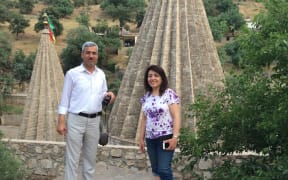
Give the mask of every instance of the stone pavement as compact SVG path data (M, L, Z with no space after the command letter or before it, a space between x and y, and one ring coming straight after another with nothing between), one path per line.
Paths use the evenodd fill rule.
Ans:
M108 166L104 163L99 162L99 163L96 164L96 179L94 180L153 180L153 177L150 171L149 172L144 170L142 171L135 169L122 168L114 166ZM64 175L61 176L56 178L56 180L64 180ZM79 172L78 179L78 180L82 180L81 175ZM79 170L80 172L80 167Z

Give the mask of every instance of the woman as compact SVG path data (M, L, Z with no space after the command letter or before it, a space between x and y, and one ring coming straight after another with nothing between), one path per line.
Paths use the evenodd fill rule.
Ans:
M139 140L139 145L141 152L145 153L145 138L146 140L147 150L152 168L152 172L156 180L174 180L173 176L171 164L173 157L174 151L176 147L179 134L180 125L181 123L179 107L179 98L176 94L172 89L168 88L168 81L164 71L160 66L154 65L150 65L147 69L145 73L144 82L144 87L147 93L141 98L142 108L142 116L140 133Z

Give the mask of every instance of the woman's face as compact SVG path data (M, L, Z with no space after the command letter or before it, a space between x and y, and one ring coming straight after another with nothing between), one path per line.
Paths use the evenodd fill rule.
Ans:
M147 80L149 85L150 85L152 89L159 88L160 88L162 81L162 79L160 75L156 72L152 70L149 70L148 72L148 76Z

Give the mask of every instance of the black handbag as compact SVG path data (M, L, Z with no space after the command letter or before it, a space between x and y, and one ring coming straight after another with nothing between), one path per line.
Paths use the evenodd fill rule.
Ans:
M107 145L108 143L109 136L108 133L104 132L102 132L101 134L100 132L99 144L103 146Z
M108 126L108 122L106 116L106 109L109 103L111 98L110 96L106 96L103 101L102 104L102 105L104 108L105 113L104 111L105 116L104 114L104 119L102 123L100 125L100 136L98 144L102 145L103 146L107 145L109 140Z
M108 144L109 137L108 132L108 125L106 117L106 112L103 113L105 113L103 121L100 124L100 135L98 144L102 145L103 146L104 146Z

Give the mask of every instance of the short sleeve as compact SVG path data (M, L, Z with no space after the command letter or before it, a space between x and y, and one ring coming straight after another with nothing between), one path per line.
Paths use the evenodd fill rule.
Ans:
M143 104L146 102L147 97L147 93L140 99L140 103Z
M140 100L141 105L142 104L145 103L145 96L143 96Z
M169 104L167 105L174 104L179 104L180 102L180 100L178 96L175 91L174 91L171 89L167 89L164 94L164 99L165 103Z

